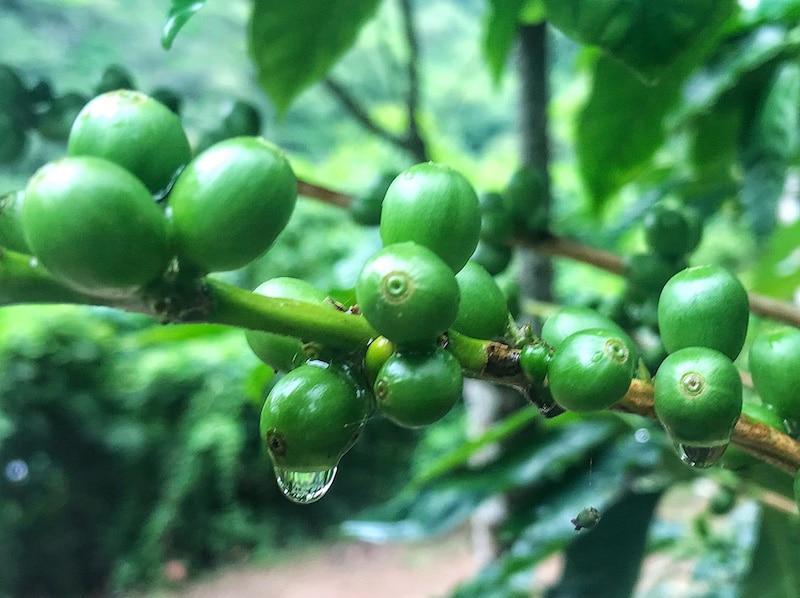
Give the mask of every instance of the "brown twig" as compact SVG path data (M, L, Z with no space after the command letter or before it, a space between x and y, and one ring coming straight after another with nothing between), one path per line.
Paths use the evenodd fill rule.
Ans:
M374 120L369 114L366 108L342 85L330 77L324 79L323 84L328 91L339 101L352 117L365 129L379 138L389 143L404 149L408 149L406 141L404 137L394 134Z
M419 77L417 65L419 53L419 48L410 0L400 0L400 7L403 20L404 33L408 47L408 59L406 69L406 74L408 81L408 93L405 100L407 117L406 131L402 134L395 134L371 117L367 108L344 86L329 76L323 80L323 85L342 105L353 118L366 130L383 140L409 153L415 161L421 162L429 160L426 144L420 132L417 114L419 103Z
M542 254L554 257L562 257L579 261L618 275L625 275L622 257L612 252L592 247L566 238L549 235L544 238L535 240L519 239L513 240L516 245L529 247ZM789 303L751 292L748 294L751 312L766 318L800 327L800 309ZM347 205L350 200L349 196L321 187L298 181L298 190L302 184L306 190L303 195L340 206Z
M732 444L761 460L774 466L792 475L796 474L800 468L800 443L776 429L741 415L734 428L731 440ZM634 379L624 398L613 406L612 409L628 413L633 413L657 420L654 407L652 383Z
M407 148L417 161L421 162L429 159L428 149L419 129L417 114L419 104L420 92L418 67L419 53L419 44L414 24L411 0L400 0L400 5L405 37L409 52L407 64L408 94L406 100L407 123L406 140Z
M301 180L297 180L297 194L334 205L341 208L346 208L349 204L351 200L351 196Z

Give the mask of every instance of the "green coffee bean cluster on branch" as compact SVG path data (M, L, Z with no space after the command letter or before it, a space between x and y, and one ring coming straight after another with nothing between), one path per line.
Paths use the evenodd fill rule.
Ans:
M379 225L383 247L367 259L355 286L357 305L340 305L304 281L284 277L265 282L251 293L205 275L240 268L264 254L291 217L298 191L344 205L350 198L296 180L284 152L258 136L242 135L209 143L194 156L178 116L155 98L130 90L104 91L81 107L69 131L66 156L42 167L23 190L4 196L0 219L0 299L4 304L59 302L104 305L145 313L167 323L209 321L242 328L255 355L283 375L264 402L260 434L285 495L303 504L320 498L332 484L338 463L376 412L405 427L427 426L441 419L461 397L463 374L513 386L551 418L565 410L585 412L611 408L659 418L685 463L708 467L724 459L729 442L793 475L800 466L800 445L793 439L800 414L796 368L785 368L786 359L796 358L799 330L786 327L756 340L750 354L752 377L762 402L743 404L741 375L733 363L742 349L751 307L763 310L732 273L715 266L686 267L687 257L701 239L700 219L676 202L660 202L644 219L650 251L625 261L548 236L542 217L520 212L519 196L538 194L536 173L519 170L503 193L478 196L463 175L442 164L421 163L393 176L382 176L370 194L350 203L354 218ZM627 275L624 309L605 315L583 308L564 308L546 320L540 338L514 325L504 296L491 275L504 268L515 237L549 252L579 258ZM647 355L620 324L639 318L659 333L664 349ZM777 319L797 315L789 307Z

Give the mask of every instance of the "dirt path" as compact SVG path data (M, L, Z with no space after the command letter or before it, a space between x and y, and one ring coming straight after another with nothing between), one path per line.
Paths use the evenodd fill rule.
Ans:
M467 538L463 534L434 543L397 545L374 545L349 542L327 547L318 552L292 559L284 563L268 566L230 569L220 573L219 577L206 581L195 583L171 595L175 598L307 598L376 598L427 598L444 595L456 585L474 574L474 568Z

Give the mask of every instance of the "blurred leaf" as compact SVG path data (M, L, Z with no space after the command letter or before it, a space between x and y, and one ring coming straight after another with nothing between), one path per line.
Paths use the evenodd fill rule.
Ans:
M743 186L740 199L746 213L746 217L757 238L763 241L773 230L777 221L777 205L783 191L787 170L798 149L798 137L800 93L800 64L787 61L778 66L770 80L750 126L742 152L743 174Z
M244 381L244 391L247 398L259 412L263 406L266 396L266 391L273 382L276 374L274 370L265 364L259 363L251 369Z
M484 468L466 469L443 475L440 483L468 489L480 489L487 496L521 487L536 486L561 477L567 469L587 461L592 451L612 439L620 430L620 422L615 419L593 418L573 421L568 425L563 425L549 429L543 426L541 435L534 432L506 450L498 459L488 464Z
M765 25L734 39L728 43L710 60L687 79L683 92L683 100L676 116L679 121L713 108L724 93L738 85L746 76L785 52L796 51L800 46L800 27L788 31L783 27L775 25Z
M787 163L796 155L798 146L798 128L799 123L798 106L800 102L800 65L793 61L786 61L777 67L754 120L750 143L747 150L755 154L754 159L759 160L766 158L778 160Z
M582 43L598 46L633 70L643 79L653 84L663 77L671 77L670 68L699 41L713 37L720 26L734 11L737 5L733 0L662 0L656 3L649 0L544 0L548 20L568 36Z
M595 529L582 533L566 548L564 569L558 584L546 592L546 598L567 598L577 596L630 596L638 578L649 529L657 505L663 493L659 492L639 494L630 493L625 495L602 514L602 519Z
M634 472L652 469L661 457L661 449L654 443L639 444L627 434L591 458L580 471L574 471L557 482L537 491L528 492L529 505L522 502L523 497L519 497L518 507L502 528L500 539L510 541L510 547L499 559L486 567L473 579L459 587L453 596L458 598L515 596L526 583L530 593L530 572L537 562L563 548L579 536L570 521L584 508L592 506L604 514L622 496L629 492L635 479ZM657 492L668 480L649 486L647 493ZM591 533L597 532L605 524L602 520Z
M712 520L707 522L707 536L700 536L701 545L695 553L692 581L702 587L708 596L723 598L746 597L738 592L736 586L750 567L758 537L761 508L755 500L744 500L726 515L724 528L717 528ZM695 519L694 525L702 529L704 524L698 524L699 519ZM699 517L709 517L706 513Z
M398 497L376 509L372 514L372 519L345 522L343 529L347 534L374 542L396 540L418 539L452 530L469 517L474 509L488 497L517 488L546 487L561 479L569 469L583 463L588 463L590 453L607 442L622 429L619 421L611 418L581 419L568 419L565 424L555 424L549 428L536 429L523 439L507 448L500 458L480 468L449 471L443 468L439 477L425 476L424 484L413 481ZM462 457L463 448L455 452Z
M164 49L170 50L175 38L180 30L196 12L202 8L206 0L172 0L167 20L162 30L161 43Z
M484 26L482 44L483 53L495 83L498 84L502 78L509 53L516 35L521 12L526 4L526 0L488 0L488 6L487 15L484 21Z
M5 439L10 438L14 431L14 422L6 415L0 410L0 445L1 447Z
M790 225L777 227L771 235L765 252L754 272L754 280L753 291L781 299L791 299L800 282L800 220Z
M742 8L741 13L740 20L744 26L751 26L758 23L783 21L792 22L796 22L800 17L800 1L796 0L765 0L756 2L740 3Z
M364 541L376 543L419 540L452 531L470 517L479 504L485 500L486 496L483 492L469 491L459 488L436 487L414 492L401 493L376 511L383 518L345 521L342 526L343 533Z
M232 333L233 329L227 326L212 324L181 324L168 326L154 326L126 336L126 340L142 347L160 345L166 342L181 342L198 339L208 339L220 335Z
M740 194L740 201L745 210L745 215L750 227L758 239L763 241L768 237L775 227L777 219L777 204L783 192L786 174L787 165L778 160L770 160L766 159L744 168L742 186Z
M761 598L800 598L800 569L797 565L800 560L800 524L796 516L768 508L763 508L758 539L750 569L739 587L741 596L757 596Z
M655 86L648 86L627 69L612 59L602 56L596 61L591 95L581 111L576 125L579 168L596 208L600 207L608 197L643 171L653 153L664 141L664 116L678 99L682 77L677 71L664 78Z
M707 180L717 180L721 177L730 178L733 166L738 162L738 151L743 119L742 108L737 105L725 105L698 116L691 131L692 137L691 157L694 169L697 174L697 178Z
M361 28L373 15L381 0L343 0L336 2L321 0L306 0L302 2L286 2L282 0L260 0L254 3L249 32L249 50L256 67L259 81L279 112L284 113L294 98L306 88L324 77L339 58L355 42Z
M536 24L541 22L546 18L545 9L542 0L527 0L525 3L519 16L519 21L526 24Z
M513 413L491 427L479 437L466 442L458 449L442 457L420 472L413 480L412 484L423 485L429 481L446 473L451 470L466 464L472 455L486 446L503 440L540 418L540 413L536 406L531 405Z

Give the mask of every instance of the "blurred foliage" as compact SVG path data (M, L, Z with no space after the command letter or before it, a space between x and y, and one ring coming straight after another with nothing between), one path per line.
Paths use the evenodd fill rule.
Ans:
M263 368L249 352L240 332L202 326L195 337L172 335L173 328L161 328L138 316L109 319L103 310L19 307L0 311L0 463L0 528L4 537L0 551L0 595L80 595L160 581L166 561L177 558L193 572L259 552L274 559L287 548L333 531L337 522L376 500L387 499L407 474L416 434L377 420L369 424L362 439L344 461L337 484L326 500L308 509L286 502L275 484L270 465L259 444L258 416L265 387L248 385L255 369Z

